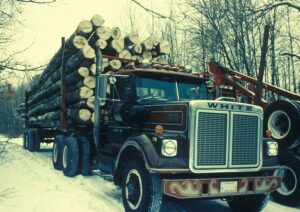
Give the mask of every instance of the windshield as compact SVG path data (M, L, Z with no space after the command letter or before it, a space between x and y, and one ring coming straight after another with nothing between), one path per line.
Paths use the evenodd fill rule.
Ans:
M189 82L174 81L174 79L163 79L165 78L159 79L148 78L136 77L136 89L137 99L142 101L145 100L169 101L184 100L193 100L206 99L207 92L206 87L206 83L201 81Z

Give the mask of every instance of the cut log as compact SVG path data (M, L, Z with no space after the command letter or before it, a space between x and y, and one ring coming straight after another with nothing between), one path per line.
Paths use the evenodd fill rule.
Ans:
M97 40L95 44L96 46L97 47L101 49L102 50L104 50L107 46L107 41L100 38L100 39Z
M136 61L135 62L135 65L138 65L142 63L143 59L142 57L138 55L134 55L133 57L132 55L132 60Z
M133 32L129 34L125 37L125 43L127 46L131 46L139 43L139 34L137 32Z
M83 83L83 84L89 88L95 88L96 82L96 80L94 76L88 76L84 78Z
M127 59L132 59L132 57L131 53L127 50L124 50L120 52L118 56L120 57L118 58Z
M85 86L82 87L78 90L72 91L74 92L69 92L67 95L67 101L73 102L77 102L81 100L86 99L94 95L94 91L91 89Z
M89 97L88 99L82 100L79 102L78 102L68 105L68 108L83 109L89 108L90 109L94 109L95 105L95 97L93 96Z
M130 47L129 48L130 53L133 55L142 55L143 51L143 48L141 44L138 44L134 45Z
M95 77L96 73L96 65L94 62L90 67L89 69L93 76L94 75Z
M102 63L102 69L105 70L108 66L109 68L110 63L109 59L105 58L103 58Z
M154 56L158 56L168 54L170 54L171 50L171 46L169 42L165 40L161 41L158 45L157 44L153 50L153 54Z
M116 55L122 51L123 49L124 51L124 39L114 39L110 42L109 47L106 51L105 53L109 54L107 55L112 55L112 56Z
M66 65L66 69L73 70L78 69L81 65L81 64L86 62L87 61L92 61L95 57L96 56L95 51L91 46L87 45L81 51L74 55L67 61Z
M90 121L92 114L88 109L69 109L68 112L68 118L70 118L73 122L78 123L85 123Z
M154 43L153 38L151 35L150 37L149 37L145 40L142 42L142 45L145 50L150 50L148 51L152 50L153 46L153 41Z
M76 33L78 35L89 35L91 34L93 30L93 26L91 22L91 21L84 20L80 22L77 28Z
M110 63L110 70L116 71L120 69L122 67L122 63L118 60L114 59L115 60L111 60Z
M91 22L94 28L95 29L102 26L105 22L104 18L100 15L97 14L93 16L91 20Z
M85 77L89 76L89 69L86 67L80 67L77 71L78 75L83 76L81 77Z
M111 30L111 37L114 39L120 39L121 37L121 30L117 27L113 27Z
M143 56L142 54L143 59L145 59L149 61L152 61L152 52L150 51L144 51Z
M96 30L96 33L97 37L101 39L106 41L110 39L111 37L111 29L109 27L101 26L102 27L98 27Z

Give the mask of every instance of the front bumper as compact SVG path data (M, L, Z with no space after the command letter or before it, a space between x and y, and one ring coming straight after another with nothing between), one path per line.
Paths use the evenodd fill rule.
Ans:
M252 177L230 178L221 178L199 179L162 179L162 190L163 194L174 197L180 199L205 198L223 197L239 195L245 195L267 193L271 192L275 190L280 187L281 183L281 178L272 176L266 176L262 177ZM223 185L225 184L231 184L230 187Z

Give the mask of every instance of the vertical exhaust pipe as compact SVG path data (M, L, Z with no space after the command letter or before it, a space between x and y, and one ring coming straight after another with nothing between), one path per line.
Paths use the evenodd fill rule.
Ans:
M97 47L96 54L96 80L95 99L95 103L94 114L95 112L94 121L94 125L93 129L94 141L96 148L98 154L101 146L101 140L100 136L101 132L101 109L105 104L106 95L107 89L107 75L103 75L102 72L102 55L101 50Z

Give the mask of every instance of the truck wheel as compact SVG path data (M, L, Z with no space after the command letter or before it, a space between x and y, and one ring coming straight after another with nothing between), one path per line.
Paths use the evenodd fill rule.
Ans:
M265 111L264 120L264 124L265 130L271 130L273 139L277 141L280 148L285 149L293 145L299 138L300 134L298 128L300 124L300 105L294 101L280 100L275 102L274 102L267 107Z
M230 208L235 212L257 212L262 211L262 210L267 204L269 200L270 194L255 194L255 195L235 196L232 197L232 199L227 200L227 202Z
M34 134L33 130L28 130L28 138L27 142L28 140L27 145L28 145L27 147L30 152L34 152L35 150L35 144L34 140L35 142Z
M28 149L28 131L25 131L23 135L23 147L24 149Z
M155 174L150 174L146 169L143 161L137 159L131 161L126 165L122 180L122 195L124 207L127 212L132 211L159 211L162 201L161 184L161 180L159 175Z
M79 136L81 137L78 137L79 157L78 172L83 175L86 176L90 174L90 144L88 138L84 136Z
M282 204L290 206L294 206L300 203L300 160L296 159L293 155L288 154L283 157L282 157L280 162L282 166L277 170L274 173L275 176L281 176L282 178L282 182L281 187L280 187L275 191L271 194L275 201Z
M62 153L65 140L65 137L63 135L59 135L55 137L52 152L52 159L53 165L56 170L61 170L63 169L62 160Z
M34 132L34 151L40 151L40 149L42 138L41 130L40 129L36 129L32 132Z
M78 170L79 153L77 140L75 137L69 136L71 137L67 137L65 142L64 143L62 157L63 171L65 176L72 177L73 177L77 174Z

